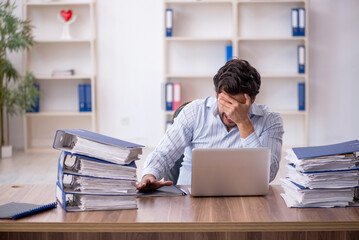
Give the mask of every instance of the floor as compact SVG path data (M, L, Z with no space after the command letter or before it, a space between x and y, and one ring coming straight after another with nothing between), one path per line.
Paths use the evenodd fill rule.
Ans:
M51 150L43 152L25 152L21 150L15 150L12 157L8 158L0 159L0 184L14 184L18 185L25 184L56 184L58 162L58 158L61 152L57 150ZM136 174L140 177L141 175L141 171L144 161L147 156L154 149L150 148L144 148L143 153L140 157L141 159L136 162L138 169Z
M58 159L61 151L54 150L50 150L47 152L25 152L21 150L15 150L11 158L0 159L0 184L13 184L17 185L26 184L56 184L57 173ZM139 160L136 162L137 166L137 176L140 177L143 164L148 154L152 152L154 148L144 148ZM286 161L282 159L280 168L276 178L271 184L281 184L279 179L285 176L285 169Z

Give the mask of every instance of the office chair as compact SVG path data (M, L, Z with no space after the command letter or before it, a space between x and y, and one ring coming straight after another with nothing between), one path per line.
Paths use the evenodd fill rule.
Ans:
M173 181L173 184L177 184L178 179L181 165L183 161L184 155L182 154L180 158L177 160L176 161L174 166L166 173L165 178L164 176L165 181ZM183 104L176 109L172 117L172 124L174 123L174 119L177 117L180 112L187 104L191 102L192 101L190 101Z

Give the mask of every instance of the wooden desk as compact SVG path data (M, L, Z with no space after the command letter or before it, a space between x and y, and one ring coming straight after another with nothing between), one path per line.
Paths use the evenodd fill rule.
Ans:
M17 220L0 220L0 240L33 239L84 239L88 240L99 239L247 239L359 239L359 208L299 209L287 208L279 195L282 191L281 186L271 186L271 192L266 197L225 197L193 198L189 196L146 198L138 199L138 210L99 211L89 212L66 213L60 205L55 209ZM55 201L55 184L53 185L27 185L15 188L10 185L0 186L0 205L12 201L44 204Z

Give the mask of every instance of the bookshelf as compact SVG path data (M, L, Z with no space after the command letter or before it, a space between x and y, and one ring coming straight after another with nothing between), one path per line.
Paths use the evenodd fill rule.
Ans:
M308 0L163 0L164 22L165 20L165 9L169 8L173 9L173 32L171 37L166 37L165 27L163 32L164 52L164 85L168 82L180 82L182 86L181 103L214 95L213 77L218 69L226 63L226 45L232 45L233 56L248 60L260 73L262 77L262 85L256 100L256 104L265 104L273 110L280 113L283 119L285 133L283 137L283 148L308 145L309 80L308 43L309 36L308 25ZM305 36L292 36L291 19L291 8L306 8L306 31ZM298 45L305 45L306 74L298 74L297 51ZM305 111L298 111L298 82L305 82ZM164 130L174 111L164 111ZM165 98L163 98L163 107L165 104Z
M56 129L80 128L93 131L97 130L96 115L96 40L95 0L53 1L27 0L23 0L22 5L23 9L23 18L31 20L31 23L34 27L33 31L35 43L31 49L23 54L23 71L30 71L35 75L36 81L35 83L40 85L40 111L27 113L24 116L24 145L25 151L41 151L51 149ZM91 105L92 110L88 112L79 112L79 103L78 84L91 84ZM71 39L62 39L61 36L63 24L59 20L57 15L63 10L67 11L68 9L72 10L73 15L76 15L76 21L70 25ZM52 75L52 71L61 69L75 69L75 75Z

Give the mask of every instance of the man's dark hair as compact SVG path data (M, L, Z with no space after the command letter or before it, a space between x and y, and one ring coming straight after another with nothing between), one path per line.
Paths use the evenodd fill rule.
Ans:
M249 64L246 60L238 59L233 59L228 61L224 66L219 69L213 80L215 87L215 89L218 94L224 91L231 95L235 95L241 93L245 93L249 95L252 100L259 92L260 87L261 83L261 79L260 75L256 69Z

